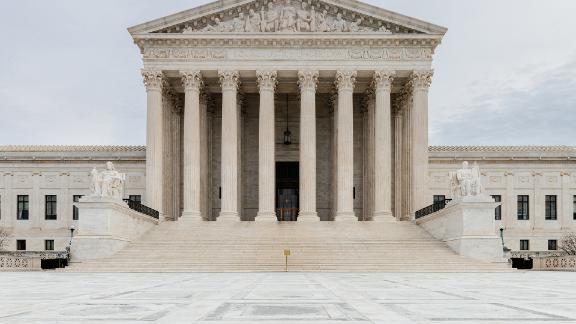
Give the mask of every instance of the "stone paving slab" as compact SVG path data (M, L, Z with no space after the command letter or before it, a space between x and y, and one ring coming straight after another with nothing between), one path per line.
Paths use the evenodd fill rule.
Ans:
M236 323L347 323L576 323L576 273L542 272L518 272L508 273L52 273L0 273L0 323L201 323L205 324Z

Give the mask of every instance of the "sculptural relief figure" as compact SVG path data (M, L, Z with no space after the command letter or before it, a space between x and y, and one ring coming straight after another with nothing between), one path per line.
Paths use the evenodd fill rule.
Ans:
M450 181L453 197L457 200L464 198L462 197L479 196L483 194L483 187L481 181L481 174L477 163L476 162L472 168L470 168L468 162L464 161L462 164L462 168L456 171L450 173Z
M265 25L265 31L268 32L275 32L278 30L279 24L279 16L273 2L269 2L268 5L268 11L266 12Z
M317 18L317 31L320 32L325 32L329 31L328 23L327 18L327 10L323 10L323 12L322 13L318 13Z
M343 18L341 13L339 12L336 17L332 25L332 31L339 32L344 32L348 31L348 28L347 23Z
M311 6L310 19L310 31L312 32L316 32L317 30L317 22L316 20L317 14L316 14L314 6Z
M112 162L106 162L106 168L103 172L99 172L94 168L91 172L92 178L90 188L92 192L91 196L100 197L108 197L117 199L121 200L123 196L124 184L126 177L126 175L115 170L114 166Z
M307 32L311 30L311 13L308 12L307 7L307 3L302 1L301 6L301 10L300 8L297 12L296 29L298 32Z
M239 17L234 18L232 22L232 26L231 31L236 32L244 32L245 30L244 15L241 11L241 13L239 13Z
M218 17L215 17L214 19L215 25L208 25L201 31L212 32L224 32L225 30L224 25Z
M260 14L255 13L254 9L249 9L249 14L246 20L246 24L245 29L246 32L260 32L261 30L261 18Z
M291 0L286 0L285 5L281 10L280 19L280 31L285 32L291 32L296 31L296 12L295 8L291 4Z
M362 22L362 18L359 18L354 21L350 23L349 30L351 32L359 32L372 31L372 29L367 27L364 27L360 26Z

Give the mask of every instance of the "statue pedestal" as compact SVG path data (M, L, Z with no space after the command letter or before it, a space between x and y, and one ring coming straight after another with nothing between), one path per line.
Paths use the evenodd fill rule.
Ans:
M503 251L501 241L496 232L494 216L494 210L501 203L495 203L493 199L486 195L462 197L455 201L449 203L447 207L435 213L416 220L416 224L420 226L426 230L436 238L445 242L453 250L460 255L478 260L490 262L506 262Z
M78 226L76 234L73 238L71 248L71 262L77 262L108 257L116 253L133 240L137 238L159 223L159 221L153 218L130 209L125 202L116 198L108 197L84 197L79 202L74 204L79 208L79 217Z

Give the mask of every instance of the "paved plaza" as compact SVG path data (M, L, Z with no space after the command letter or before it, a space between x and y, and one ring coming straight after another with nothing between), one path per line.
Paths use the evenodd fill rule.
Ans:
M511 273L293 273L123 273L0 273L0 323L107 323L287 323L555 323L576 323L576 273L515 272Z

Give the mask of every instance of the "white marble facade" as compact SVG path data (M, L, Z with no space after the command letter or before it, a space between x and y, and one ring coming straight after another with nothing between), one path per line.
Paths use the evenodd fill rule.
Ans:
M449 180L449 173L459 169L463 161L477 162L481 169L481 175L486 194L502 196L502 217L496 224L495 232L504 227L506 246L518 252L520 240L530 240L530 251L547 251L548 240L560 239L563 233L576 232L575 208L574 201L576 192L576 147L442 147L434 146L429 148L430 155L429 184L430 199L435 195L444 195L448 198L452 198ZM73 219L72 200L74 195L86 195L90 193L90 172L94 166L103 168L107 160L112 160L119 171L127 174L125 197L139 194L145 200L145 147L45 147L0 146L0 226L12 233L7 249L14 250L17 239L27 240L27 250L44 250L44 240L55 239L55 250L64 250L69 243L70 227L78 225ZM57 220L45 220L44 195L57 195ZM17 195L29 195L30 209L28 220L17 220ZM517 220L517 195L529 195L529 220ZM545 195L556 195L558 200L556 220L545 220ZM256 194L248 200L252 214L257 211L258 200ZM257 174L257 169L247 167L247 173ZM216 196L214 210L216 216L218 208ZM320 173L327 179L329 174ZM358 200L367 199L358 195ZM247 177L253 181L258 177ZM248 166L255 161L247 161Z
M445 28L356 1L251 1L223 0L128 28L141 53L144 67L142 73L147 99L147 130L146 147L0 147L0 225L14 234L8 249L15 249L16 239L27 240L27 250L42 250L45 239L55 238L55 250L63 250L69 240L69 228L74 225L72 204L73 196L89 193L90 169L103 168L106 161L112 161L119 171L127 174L125 196L139 195L145 204L160 212L161 220L175 221L182 217L199 221L230 221L275 220L277 192L276 162L298 162L297 187L299 191L299 221L346 221L413 220L415 211L432 204L434 194L450 198L449 175L464 160L480 164L487 194L502 195L502 219L495 230L504 227L508 246L518 250L518 240L534 238L529 248L543 250L548 239L558 239L562 233L574 229L573 208L575 181L574 148L556 147L512 148L428 147L428 94L434 73L431 69L434 52L446 32ZM556 195L558 199L558 220L543 220L544 195ZM516 195L530 194L530 220L516 220ZM29 220L16 219L18 194L29 196ZM55 220L45 219L45 195L57 195L57 215ZM287 127L292 132L291 145L284 145L283 138Z

